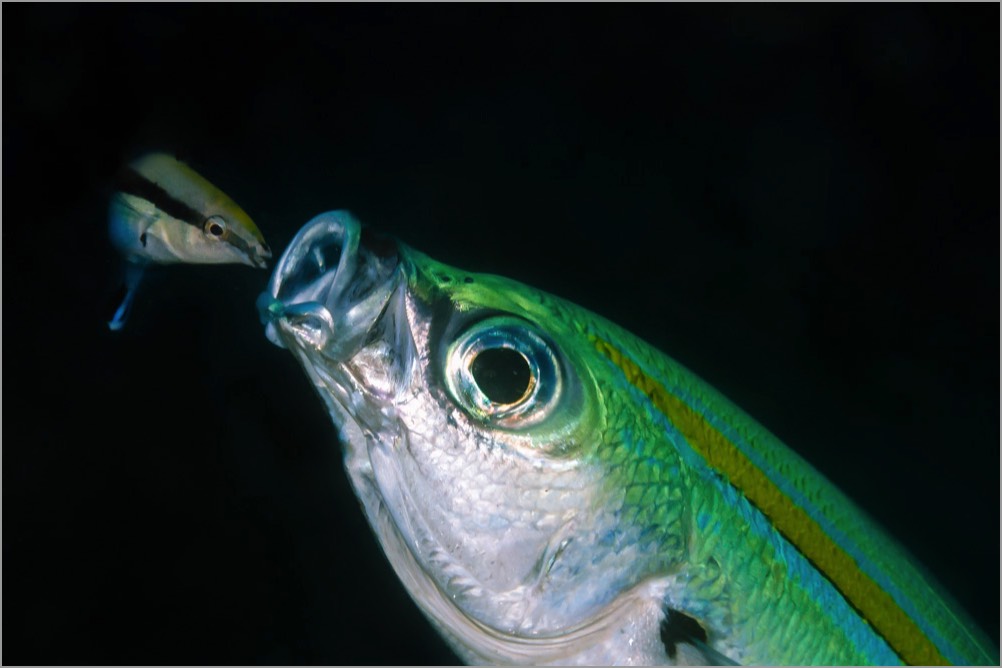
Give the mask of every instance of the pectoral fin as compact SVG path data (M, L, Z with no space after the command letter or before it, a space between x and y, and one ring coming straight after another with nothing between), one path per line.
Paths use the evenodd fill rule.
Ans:
M120 331L124 326L130 314L133 302L146 265L132 262L126 262L124 268L124 280L123 287L124 295L120 304L107 324L111 331Z
M667 608L660 629L661 639L665 647L665 652L674 665L699 665L703 666L740 665L709 645L706 631L695 619L675 609Z

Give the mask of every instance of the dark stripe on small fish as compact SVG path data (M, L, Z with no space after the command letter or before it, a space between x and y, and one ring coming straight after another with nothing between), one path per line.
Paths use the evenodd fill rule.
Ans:
M174 197L161 186L147 178L130 167L126 167L119 174L116 181L116 188L121 192L141 198L149 202L168 215L178 220L201 229L205 219L205 215L184 202Z
M256 258L257 254L252 245L246 241L232 230L229 230L225 238L225 242L241 251L249 258Z

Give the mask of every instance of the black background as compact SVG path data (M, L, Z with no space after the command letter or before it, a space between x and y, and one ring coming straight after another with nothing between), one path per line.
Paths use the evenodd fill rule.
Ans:
M278 251L313 214L340 207L445 262L519 278L604 314L681 360L799 451L890 529L998 641L999 68L998 6L540 6L6 6L3 10L3 292L4 338L3 541L4 663L447 663L455 660L404 594L373 540L341 470L335 430L291 356L266 342L253 307L267 274L245 267L173 267L149 275L127 329L117 336L105 330L119 265L104 235L109 178L122 162L149 148L173 150L242 204Z

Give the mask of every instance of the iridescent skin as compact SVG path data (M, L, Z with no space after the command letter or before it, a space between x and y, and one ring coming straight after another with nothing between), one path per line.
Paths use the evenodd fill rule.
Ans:
M270 339L294 352L340 427L349 476L384 550L409 592L462 658L470 662L592 664L704 663L714 661L779 664L998 663L997 651L881 530L809 465L682 366L613 324L566 301L503 278L458 271L405 247L363 242L358 224L345 212L329 212L311 221L287 249L259 303ZM552 353L560 373L510 414L495 410L455 369L464 342L513 338L527 351ZM697 620L707 639L666 651L659 632L670 610Z

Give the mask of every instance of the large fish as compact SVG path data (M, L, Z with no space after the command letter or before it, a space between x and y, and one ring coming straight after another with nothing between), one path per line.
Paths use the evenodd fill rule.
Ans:
M271 253L260 231L246 212L224 193L184 163L165 153L150 153L129 164L119 173L109 212L109 237L124 260L125 295L108 324L110 329L119 330L124 326L145 268L150 264L196 263L201 264L218 264L237 263L265 269Z
M786 664L999 664L997 649L865 514L801 458L681 365L615 325L573 304L510 280L454 269L361 226L346 211L320 214L303 228L280 260L258 305L270 340L295 354L340 428L347 471L365 512L391 564L413 598L463 660L476 663L631 664L713 663Z

